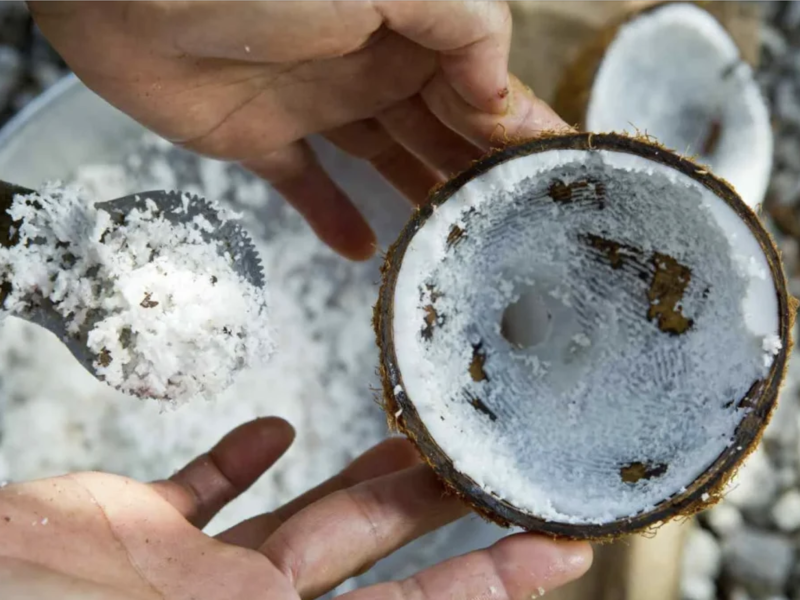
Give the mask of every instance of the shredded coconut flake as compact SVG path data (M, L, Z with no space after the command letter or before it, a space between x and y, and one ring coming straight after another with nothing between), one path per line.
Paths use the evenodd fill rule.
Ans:
M22 221L19 244L0 250L0 268L13 287L4 304L6 311L24 316L41 304L51 305L62 321L68 336L86 336L86 345L95 358L93 366L98 376L115 388L140 397L182 402L196 396L210 397L228 388L241 368L262 363L272 355L273 344L265 291L235 271L234 262L242 248L230 248L221 253L217 243L203 235L216 229L202 214L185 222L168 220L152 200L146 199L146 208L130 210L122 223L115 223L108 212L95 208L81 194L80 187L47 184L40 192L16 198L9 212L15 221ZM184 197L183 209L198 200Z

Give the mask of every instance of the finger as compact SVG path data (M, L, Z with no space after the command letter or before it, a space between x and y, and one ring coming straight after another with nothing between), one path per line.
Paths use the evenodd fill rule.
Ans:
M319 163L313 151L305 141L298 141L260 158L243 161L242 166L270 182L305 219L320 239L342 255L352 260L366 260L372 256L376 247L375 235L368 223L345 194L328 175Z
M388 27L427 48L441 53L440 64L446 83L466 102L478 110L501 114L507 109L508 80L508 58L511 35L511 14L505 2L491 1L484 2L468 1L444 2L402 2L394 0L385 0L371 3L381 14Z
M368 119L349 124L330 131L324 136L330 141L345 152L369 162L376 171L411 202L416 205L424 203L433 187L445 179L395 141L376 119Z
M410 99L398 103L378 116L378 120L393 138L430 167L436 170L447 178L465 169L474 161L480 158L484 152L451 130L432 114L418 94Z
M290 446L294 438L294 430L288 423L278 418L270 417L259 419L243 424L230 432L208 452L195 459L168 480L155 482L151 485L195 526L202 528L227 504L248 489Z
M534 137L544 131L553 130L569 129L568 125L544 102L536 97L533 92L512 75L509 81L509 108L504 115L493 115L479 111L464 102L440 76L435 76L422 92L423 98L433 114L449 127L482 149L488 149L507 138L523 138Z
M440 598L476 598L496 600L529 600L538 598L578 578L588 570L592 561L591 547L585 542L558 542L528 533L509 536L486 549L470 553L447 561L419 573L405 580L381 584L357 590L340 596L341 600L436 600Z
M453 495L447 495L431 469L422 464L402 471L371 480L335 493L301 511L274 532L259 549L293 584L302 598L317 597L357 573L363 572L380 559L420 536L459 518L468 512L468 507ZM330 540L336 540L336 551L331 553Z
M497 1L405 2L392 0L377 2L336 2L236 3L232 9L230 2L182 3L161 3L157 20L152 18L152 10L138 10L135 6L112 15L119 23L110 23L126 31L137 30L149 39L164 40L162 52L273 63L299 62L354 53L368 44L383 25L423 47L441 53L440 65L447 81L468 103L481 110L501 113L506 109L507 67L511 35L511 16L506 3Z
M249 548L256 549L261 546L270 534L291 517L309 505L335 492L352 486L417 464L420 460L417 452L408 440L401 438L392 438L386 440L364 453L338 474L273 512L256 516L233 527L217 536L220 541Z

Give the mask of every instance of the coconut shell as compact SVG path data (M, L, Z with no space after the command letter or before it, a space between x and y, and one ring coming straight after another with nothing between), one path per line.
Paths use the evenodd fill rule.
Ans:
M380 373L383 391L383 405L391 426L409 438L446 487L461 498L484 518L502 526L512 525L558 538L597 540L608 540L648 529L680 516L689 516L717 502L725 485L746 457L757 445L774 409L792 345L791 332L798 303L789 294L778 250L755 213L749 209L728 184L691 160L669 151L645 137L631 137L619 134L572 133L568 134L551 134L496 150L433 192L429 202L417 210L396 241L388 250L382 269L382 282L373 322L380 351ZM431 436L417 413L412 399L407 396L395 352L393 336L393 307L395 287L405 251L414 235L438 206L444 203L465 184L503 162L539 152L565 150L604 150L631 153L679 171L702 185L731 206L750 230L762 249L777 287L781 349L775 357L767 376L753 384L741 403L752 409L737 426L733 443L683 492L661 502L653 509L635 516L601 524L569 524L544 520L531 515L486 491L468 476L455 469L451 460Z
M574 59L561 69L560 79L552 95L552 107L567 123L576 124L581 128L585 127L585 117L595 77L609 47L622 26L643 14L677 2L668 1L649 3L630 3L625 13L612 15L609 21L595 32L575 55ZM758 63L759 53L759 33L760 21L758 5L752 2L719 2L700 1L691 3L703 9L715 18L725 29L736 44L743 59L753 67Z

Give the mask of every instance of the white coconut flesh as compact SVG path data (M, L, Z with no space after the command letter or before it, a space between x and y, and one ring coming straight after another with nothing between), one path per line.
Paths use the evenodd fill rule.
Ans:
M594 80L587 109L586 128L590 131L623 131L634 127L651 135L667 146L679 152L699 157L699 161L710 166L715 174L729 181L748 205L754 207L762 201L767 187L772 161L772 136L768 110L749 66L742 61L735 43L721 25L706 11L690 4L674 4L648 11L621 27L608 48Z
M780 348L777 290L763 250L749 228L725 201L679 171L635 155L616 151L550 150L508 160L462 186L417 228L402 257L394 291L392 331L401 384L393 391L404 392L432 437L461 473L525 513L550 521L599 525L646 511L689 486L733 442L735 429L749 409L738 406L754 382L765 376ZM670 277L681 291L680 297L664 295L657 282Z

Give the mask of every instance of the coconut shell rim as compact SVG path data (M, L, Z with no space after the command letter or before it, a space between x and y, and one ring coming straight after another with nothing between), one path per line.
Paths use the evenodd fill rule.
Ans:
M680 516L690 516L714 504L720 499L724 487L747 456L756 448L775 408L792 346L792 333L797 301L790 296L779 253L771 237L753 210L748 207L728 183L693 161L666 149L645 136L633 137L618 133L554 133L511 144L492 152L433 191L427 204L417 209L385 256L378 300L375 306L373 323L380 352L379 370L383 389L383 406L391 425L409 438L446 488L457 495L482 517L501 526L513 526L557 538L603 541L650 529ZM414 235L438 206L444 203L460 188L497 165L524 156L550 150L600 150L630 153L675 169L699 183L726 202L748 226L765 254L778 295L779 335L782 346L765 378L756 382L739 404L752 408L737 426L732 444L682 492L663 500L654 509L601 524L573 523L550 521L537 517L486 491L467 475L458 471L430 434L405 391L393 344L393 299L397 278L405 251ZM401 391L393 393L399 384Z
M597 75L605 59L608 50L622 28L639 18L658 11L669 6L685 4L700 9L716 21L733 41L737 49L737 64L744 64L753 67L745 58L739 45L717 15L706 8L711 5L710 0L660 0L646 6L632 9L601 27L596 36L584 45L576 57L567 64L554 89L552 106L557 113L580 128L586 128L586 117Z

